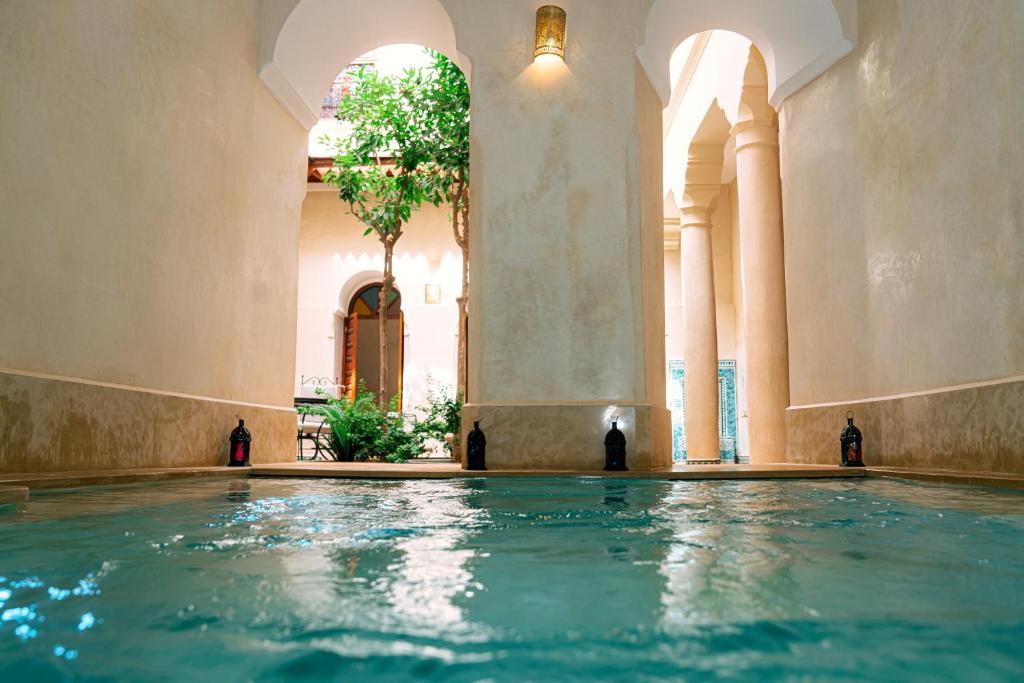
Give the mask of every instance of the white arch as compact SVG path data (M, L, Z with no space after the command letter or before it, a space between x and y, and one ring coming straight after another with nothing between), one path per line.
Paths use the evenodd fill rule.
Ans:
M360 289L368 285L383 282L383 271L373 269L358 272L349 277L341 287L338 296L336 312L343 317L348 316L348 308L352 298ZM400 294L402 290L396 281L395 288Z
M856 3L851 0L693 0L655 0L647 18L643 44L637 51L638 58L665 106L670 100L669 63L674 49L689 36L706 30L723 29L741 34L753 41L765 58L768 73L770 102L776 108L788 97L853 49L855 43Z
M454 30L447 12L438 0L264 0L262 8L259 59L260 76L283 106L308 130L317 122L323 95L339 71L362 54L381 46L404 43L419 44L441 52L457 63L469 79L469 62L457 50Z

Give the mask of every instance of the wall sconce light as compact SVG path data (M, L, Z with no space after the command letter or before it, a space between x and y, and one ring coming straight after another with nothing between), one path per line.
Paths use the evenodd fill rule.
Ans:
M566 21L566 13L562 8L551 5L546 5L538 8L536 15L536 26L534 55L535 59L545 55L552 55L564 61Z
M441 288L439 284L426 284L425 287L425 297L424 295L425 304L440 304L441 300Z

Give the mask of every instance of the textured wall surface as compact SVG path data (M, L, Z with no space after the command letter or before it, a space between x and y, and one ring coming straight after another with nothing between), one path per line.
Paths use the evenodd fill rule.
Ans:
M839 434L846 423L847 410L853 411L857 425L864 435L864 460L867 465L883 466L988 471L1024 474L1024 379L897 397L883 400L791 408L787 413L790 462L836 464L840 463Z
M1019 379L1024 372L1024 212L1020 179L1024 169L1024 42L1024 3L998 0L982 3L952 0L866 0L860 3L860 43L858 49L782 105L782 161L792 402L787 415L788 459L803 462L837 462L837 440L847 409L853 409L865 432L869 464L1024 472L1024 397ZM968 389L959 385L988 382Z
M265 405L253 410L261 458L293 453L294 412L290 410L294 361L298 216L304 190L305 134L258 80L255 67L259 4L254 0L151 2L95 0L88 2L0 2L0 164L4 178L0 186L0 370L45 373L62 379L34 380L7 374L0 386L0 469L61 469L221 463L235 412L250 412L228 401ZM109 383L116 388L79 383L79 379Z
M670 415L668 410L647 405L622 403L613 405L579 403L575 404L543 404L467 405L463 413L462 440L464 445L475 420L479 420L486 437L486 462L488 469L581 470L603 470L605 463L604 439L613 419L618 419L618 427L626 437L626 463L630 470L649 470L671 466ZM465 463L466 448L462 456Z
M230 433L237 424L236 415L243 418L253 437L251 459L255 463L286 462L295 460L295 413L293 409L243 404L128 388L10 373L0 373L0 472L32 472L227 465Z
M0 188L0 321L0 367L248 402L289 405L292 387L298 218L304 187L305 133L269 94L255 73L258 3L252 0L160 2L85 1L0 3L0 166L5 172Z
M634 54L643 17L644 4L599 0L566 3L569 35L565 63L535 63L531 52L536 4L523 0L484 3L466 0L447 2L461 49L472 61L474 162L471 311L470 400L483 403L513 403L527 401L570 402L580 400L641 401L645 398L641 221Z
M782 105L782 161L792 405L870 398L1024 374L1024 206L1020 181L1024 170L1024 50L1024 3L1011 0L866 0L860 3L860 42L856 50Z

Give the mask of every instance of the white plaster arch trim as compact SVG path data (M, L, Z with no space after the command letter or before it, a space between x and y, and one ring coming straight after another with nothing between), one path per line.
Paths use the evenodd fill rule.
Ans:
M383 281L383 271L370 269L358 272L348 278L340 288L335 312L344 319L348 314L348 306L353 296L363 287ZM402 284L396 275L394 287L400 294L404 291ZM406 330L404 336L409 336L408 327L408 320L405 324Z
M307 131L317 122L323 96L338 73L360 55L382 46L402 43L423 45L443 53L458 64L470 80L469 60L457 50L454 28L447 12L438 0L263 0L261 11L259 58L259 76L283 106Z
M383 271L373 269L358 272L349 277L341 287L338 296L336 312L343 318L348 317L348 307L351 300L357 291L366 286L383 281ZM401 288L396 285L396 289L401 293Z
M669 64L674 49L691 35L714 29L729 30L747 37L758 47L765 59L768 73L770 103L777 109L784 99L804 86L853 49L855 43L856 7L847 0L687 0L655 0L647 17L643 44L637 49L637 57L665 106L669 105L671 94Z

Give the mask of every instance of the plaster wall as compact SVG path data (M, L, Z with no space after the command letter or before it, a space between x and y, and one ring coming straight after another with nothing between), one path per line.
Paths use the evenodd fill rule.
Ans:
M955 0L866 0L859 5L859 44L856 50L783 104L780 113L792 404L791 433L812 431L806 420L831 419L827 433L839 431L835 417L849 408L859 415L880 406L910 406L903 394L931 395L913 400L931 420L909 420L885 428L887 435L874 432L875 455L893 464L916 462L939 466L943 459L892 445L898 442L946 454L959 467L1024 471L1024 432L1020 403L993 408L1015 393L1000 380L1024 376L1024 209L1019 182L1024 168L1024 83L1023 4L996 0L982 4ZM976 411L964 412L964 397L975 397ZM812 456L790 448L790 459Z
M645 258L643 229L645 212L642 187L660 174L653 157L641 150L641 125L659 150L660 118L650 84L639 80L635 60L647 4L599 0L572 0L562 4L569 18L565 61L533 61L532 40L537 2L526 0L481 3L474 0L445 0L462 51L472 63L474 188L471 202L469 400L462 423L470 428L472 416L480 417L488 437L488 457L506 463L594 466L603 465L603 437L611 417L621 414L620 428L636 429L634 466L655 467L668 456L668 414L661 395L664 378L663 350L649 365L647 348L663 348L664 309L644 303L661 297L663 270L653 245ZM526 450L512 435L550 430L555 440ZM548 417L538 418L537 405L545 405Z
M475 174L471 260L473 264L470 319L475 350L470 353L470 400L483 403L606 401L642 401L646 399L639 164L634 54L643 17L643 4L597 0L566 2L569 20L566 62L534 63L531 49L536 3L525 0L491 3L447 1L461 49L472 60L474 167L487 169Z
M348 300L359 286L372 282L383 271L383 247L374 236L362 236L365 227L350 215L333 191L310 191L303 205L299 248L298 323L294 395L302 395L301 376L336 377L336 313L347 314ZM414 213L396 247L393 265L397 287L402 295L402 309L406 324L404 353L403 404L407 409L422 404L425 398L428 377L436 383L455 389L458 317L456 301L461 285L461 252L454 241L447 207L428 206ZM427 283L440 285L441 304L425 304L425 287Z
M47 434L90 410L76 384L80 380L105 382L129 392L120 407L142 420L154 390L195 398L202 407L208 399L274 407L290 407L293 364L298 221L305 153L305 132L278 104L255 75L259 3L246 0L131 3L97 0L86 3L0 3L0 77L6 95L0 102L0 204L4 212L0 244L0 371L44 373L67 402L34 400L19 404L19 429L36 429L36 437L53 445ZM29 463L20 456L11 412L4 412L5 425L0 446L0 467L52 468L70 456L59 448L37 451ZM117 453L97 441L89 452L66 461L69 466L120 466ZM11 379L0 385L0 402L13 412L14 397L2 393L22 382ZM182 429L207 418L183 411ZM225 440L233 422L228 415L221 426ZM176 463L173 454L159 458L162 464ZM276 443L291 456L290 441ZM144 454L130 466L146 466Z
M1024 63L1024 4L992 1L981 12L973 2L910 0L860 3L860 47L784 104L781 113L783 189L793 405L871 398L1024 374L1024 209L1019 180L1024 170L1024 98L1024 70L1012 66Z

